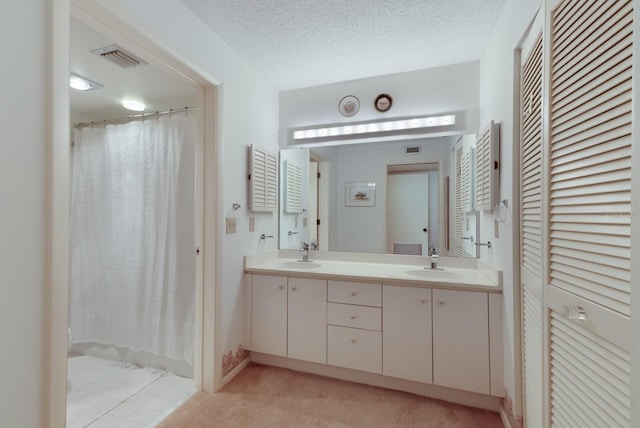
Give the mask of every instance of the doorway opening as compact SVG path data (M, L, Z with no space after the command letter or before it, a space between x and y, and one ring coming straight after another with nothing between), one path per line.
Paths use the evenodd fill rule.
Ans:
M387 165L387 213L386 217L387 239L387 253L419 255L426 256L438 251L440 236L439 214L440 206L439 184L440 180L440 163L420 163L418 164L399 164Z

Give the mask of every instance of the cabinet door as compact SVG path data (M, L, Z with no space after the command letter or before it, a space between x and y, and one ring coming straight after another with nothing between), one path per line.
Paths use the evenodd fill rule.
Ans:
M489 343L488 320L488 293L445 290L433 290L433 384L486 394L490 394Z
M327 280L289 278L288 283L288 357L301 360L326 364L326 317L327 295Z
M327 327L328 335L327 339L328 345L328 364L330 365L363 371L382 374L382 337L381 332L345 327L329 325Z
M383 375L427 383L432 383L432 334L431 311L431 289L421 288L383 285Z
M287 277L253 275L252 294L252 318L251 322L252 330L252 351L282 356L286 356L287 348Z

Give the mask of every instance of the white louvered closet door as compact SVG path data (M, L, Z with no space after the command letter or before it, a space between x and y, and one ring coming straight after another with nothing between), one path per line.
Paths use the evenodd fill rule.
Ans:
M548 240L546 244L548 264L547 275L548 286L544 292L546 313L547 373L549 397L548 424L559 427L622 427L639 426L640 421L631 421L631 348L632 344L631 301L631 243L632 57L633 2L618 0L565 0L552 3L548 31L549 85L547 93L549 97L548 152Z
M459 140L454 147L455 155L455 201L453 245L453 255L457 257L464 257L464 251L462 238L463 236L463 205L462 201L463 197L463 186L462 182L463 166L463 145Z
M524 422L526 427L535 428L544 426L543 362L544 358L543 290L544 286L542 257L543 227L542 211L543 207L542 186L542 94L543 72L543 52L542 33L544 17L544 12L541 8L521 48L520 89L520 221L521 228L520 248L523 350Z

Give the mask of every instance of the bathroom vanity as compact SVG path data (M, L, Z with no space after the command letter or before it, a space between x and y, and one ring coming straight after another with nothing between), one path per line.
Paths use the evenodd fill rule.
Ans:
M502 342L502 274L476 259L440 258L439 269L425 269L430 259L419 256L328 252L310 252L310 262L301 262L298 252L292 249L245 257L245 340L253 361L417 393L456 402L494 409L503 393Z

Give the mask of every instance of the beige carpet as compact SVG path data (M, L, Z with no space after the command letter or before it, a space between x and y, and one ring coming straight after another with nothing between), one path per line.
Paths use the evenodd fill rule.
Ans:
M218 393L197 393L158 426L165 428L256 427L364 427L368 428L389 427L469 427L478 428L503 426L496 412L471 408L411 394L348 382L272 367L251 364Z

